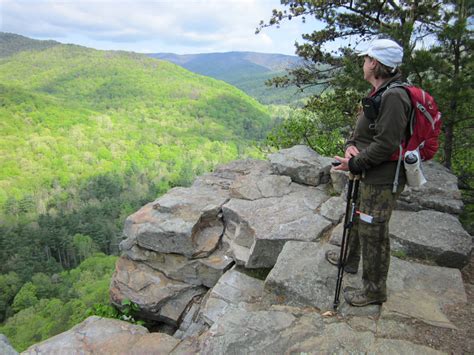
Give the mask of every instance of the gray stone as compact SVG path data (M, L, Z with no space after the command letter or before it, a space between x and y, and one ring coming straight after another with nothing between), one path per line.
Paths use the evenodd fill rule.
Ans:
M332 197L325 202L321 205L320 214L324 217L330 220L335 224L339 223L344 215L345 211L345 202L343 198L339 196L335 197Z
M434 326L449 328L454 328L454 326L449 320L443 312L446 306L458 304L465 304L467 299L462 279L461 272L457 269L425 265L401 260L392 256L390 265L389 276L387 281L388 293L388 300L382 308L382 312L381 317L385 319L402 318L413 318Z
M318 239L324 231L330 227L331 222L317 214L313 208L326 199L327 195L322 191L315 188L304 187L298 187L296 191L282 197L263 198L253 201L238 199L232 199L222 207L226 228L226 235L231 241L231 249L235 250L235 245L241 246L234 253L242 256L237 260L245 261L245 268L268 268L273 266L284 244L289 240L313 241Z
M372 332L368 331L362 332L356 332L351 327L344 323L333 323L326 326L323 333L306 338L303 342L297 344L287 350L287 353L312 353L317 348L317 353L326 354L360 353L375 354L442 354L442 353L428 347L417 345L407 341L384 339L377 339Z
M5 335L1 334L0 335L0 354L5 355L17 355L18 353L11 345L8 339Z
M260 303L263 295L263 288L264 282L255 278L249 276L241 272L234 267L223 275L219 281L212 289L201 310L201 316L207 324L211 325L219 319L224 313L228 312L232 309L249 308Z
M472 238L464 229L456 217L452 215L435 211L422 210L418 212L394 211L389 226L391 236L392 250L400 250L404 252L409 256L433 261L442 266L461 268L468 263L472 247Z
M221 193L230 189L230 187L237 178L250 174L263 175L269 175L273 172L269 161L252 159L246 159L242 160L233 161L227 164L218 166L213 172L198 177L193 184L194 188L210 187L216 189L221 190Z
M290 185L292 180L288 176L268 175L264 176L260 175L252 174L240 177L235 180L231 187L231 197L241 199L254 200L267 197L280 197L287 194L291 191Z
M402 318L402 320L390 319L382 319L377 320L376 331L376 337L388 338L403 339L410 338L416 335L417 330L407 322L405 318Z
M458 214L462 212L463 206L461 198L461 194L458 188L458 182L457 177L446 168L437 162L432 161L424 162L422 166L427 183L421 187L417 188L406 187L405 191L401 195L399 201L398 208L414 211L418 211L422 209L432 209L444 212Z
M327 157L322 157L306 145L297 145L291 148L280 150L281 151L269 155L268 157L276 174L290 176L293 182L295 182L313 186L329 182L330 178L329 172L330 172L332 159Z
M185 314L179 328L173 335L176 339L183 339L198 336L210 328L201 318L200 313L201 304L202 298L197 298L193 300L191 305Z
M320 332L319 328L324 327L319 316L313 325L308 322L303 325L298 326L298 319L293 315L289 313L278 311L248 311L240 309L233 309L226 313L212 326L208 332L204 334L200 353L205 354L278 354L283 353L292 345L296 344L316 332Z
M116 269L113 275L110 290L111 301L118 307L122 308L122 302L126 299L130 300L140 307L139 315L144 318L161 321L174 326L179 326L179 321L185 309L194 297L205 293L206 288L199 286L195 286L167 278L163 273L159 272L140 262L134 262L123 256L116 262Z
M180 281L195 285L203 285L209 288L213 286L222 275L226 271L232 266L234 260L225 254L227 250L221 246L209 256L205 258L193 259L189 259L184 256L177 254L170 254L160 253L145 249L137 245L132 245L131 249L124 249L123 252L128 258L135 261L139 261L164 274L171 279Z
M180 341L168 335L160 333L149 333L145 327L113 319L101 318L96 316L92 316L69 330L28 348L23 354L128 354L140 354L153 353L168 354L178 345Z
M342 242L343 232L344 232L343 223L341 223L337 225L331 232L329 240L329 243L335 245L340 246Z
M333 189L336 193L342 194L344 191L347 184L349 180L349 176L348 172L340 171L341 170L336 170L333 168L331 168L330 173L331 181Z
M298 317L289 312L272 310L268 311L231 310L218 320L209 330L202 339L200 354L285 354L316 353L320 354L367 353L440 354L435 350L408 342L400 340L377 339L371 331L356 331L345 323L325 320L316 313L304 314Z
M220 216L221 206L227 201L227 197L220 194L218 190L204 188L174 188L166 194L152 203L146 205L126 219L124 230L124 234L128 239L121 242L121 250L130 249L133 244L137 244L143 248L163 253L175 253L184 255L189 258L194 257L206 257L216 248L223 233L224 226Z
M275 295L280 302L287 305L300 307L311 306L315 307L323 311L332 310L333 306L337 275L337 267L326 261L325 256L326 250L335 249L327 244L301 242L288 242L285 245L274 267L265 280L265 290L270 293ZM351 307L346 304L341 290L339 310L343 315L378 315L380 308L379 306L371 306L360 308ZM343 274L345 279L352 278L354 281L358 277L354 275Z

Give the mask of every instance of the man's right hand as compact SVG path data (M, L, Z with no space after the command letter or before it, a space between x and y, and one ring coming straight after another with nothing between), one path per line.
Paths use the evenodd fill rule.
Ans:
M350 146L346 149L345 154L345 158L351 159L350 158L359 154L359 150L354 146Z

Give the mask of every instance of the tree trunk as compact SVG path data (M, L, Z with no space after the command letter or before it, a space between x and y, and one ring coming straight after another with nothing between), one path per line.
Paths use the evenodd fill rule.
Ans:
M445 157L444 166L451 170L451 165L453 149L454 130L454 126L453 122L446 122L445 127L445 132L444 153Z

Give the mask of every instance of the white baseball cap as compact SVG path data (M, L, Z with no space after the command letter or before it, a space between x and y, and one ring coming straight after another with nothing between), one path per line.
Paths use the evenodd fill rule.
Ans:
M381 63L391 68L395 68L402 64L403 56L403 48L393 40L385 39L374 39L370 44L368 48L359 54L359 56L367 56L371 57L375 59Z

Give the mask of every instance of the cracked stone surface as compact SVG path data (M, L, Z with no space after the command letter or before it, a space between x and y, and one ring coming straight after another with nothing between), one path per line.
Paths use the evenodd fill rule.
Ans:
M116 262L116 269L112 278L110 289L111 302L120 309L123 300L127 299L137 304L140 309L139 313L141 317L148 319L161 321L177 327L181 317L187 306L195 296L201 295L205 293L207 289L205 287L192 285L167 278L163 273L159 272L140 262L134 262L123 256Z
M329 182L330 178L331 158L321 156L307 146L303 145L297 145L287 149L283 149L273 154L269 154L268 157L272 165L273 170L277 174L291 177L292 181L306 185L317 186Z
M177 254L161 253L156 252L142 248L137 245L133 245L130 249L123 250L123 252L130 260L139 261L164 274L169 278L195 285L202 285L212 288L225 271L231 267L234 262L230 257L226 255L227 249L221 245L219 248L206 258L190 259L182 255Z
M228 200L227 196L222 196L213 189L199 188L174 188L157 200L146 205L125 220L124 235L128 238L121 242L121 250L130 249L135 243L143 248L163 253L175 253L183 255L189 258L207 256L216 248L223 233L224 227L220 214L221 206Z
M128 354L162 353L165 354L169 353L178 345L180 341L168 335L161 333L150 333L145 327L114 319L101 318L96 316L92 316L69 330L28 348L23 354Z
M255 278L249 276L234 267L223 275L219 281L212 289L201 310L201 315L207 324L211 325L219 319L224 314L232 309L249 308L260 303L263 295L263 290L264 282Z
M407 256L430 260L441 266L461 268L468 263L472 248L472 238L463 228L457 217L449 214L436 211L425 210L417 212L394 211L389 225L389 232L391 236L391 244L392 250L399 250L404 252Z
M226 236L231 241L230 246L238 263L243 264L249 268L267 268L273 266L285 243L290 240L312 241L317 239L332 225L330 221L316 213L315 209L323 202L329 198L324 191L316 188L306 187L294 184L293 192L281 197L263 198L255 200L232 199L222 207L226 228Z
M398 204L398 208L413 211L418 211L422 209L431 209L454 214L458 214L462 212L463 205L460 191L458 187L458 180L456 176L452 174L449 170L440 164L434 161L423 162L422 166L424 174L427 180L426 184L418 188L414 188L407 186L405 190L401 195Z

